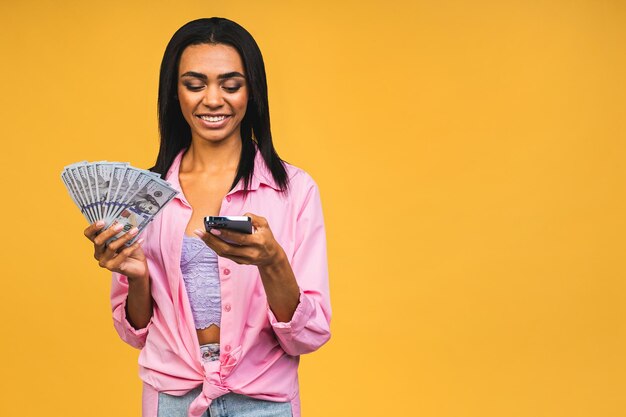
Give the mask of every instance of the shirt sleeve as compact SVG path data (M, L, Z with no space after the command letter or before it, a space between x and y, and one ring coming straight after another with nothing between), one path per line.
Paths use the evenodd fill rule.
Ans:
M304 200L297 215L296 226L296 243L291 265L300 289L299 303L290 321L286 322L279 322L268 307L269 320L280 344L286 353L295 356L315 351L330 339L330 324L331 312L329 294L327 254L325 229L319 191L313 180L307 174L307 185L304 192Z
M126 304L128 293L128 280L126 276L114 272L112 275L111 298L111 303L114 326L121 339L128 344L140 350L145 344L149 328L152 323L152 319L145 328L140 329L136 329L128 322L126 312Z

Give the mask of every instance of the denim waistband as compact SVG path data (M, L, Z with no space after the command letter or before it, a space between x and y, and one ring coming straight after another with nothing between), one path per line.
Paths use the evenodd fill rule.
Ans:
M204 362L216 361L219 360L220 350L220 343L210 343L208 344L200 345L202 360Z

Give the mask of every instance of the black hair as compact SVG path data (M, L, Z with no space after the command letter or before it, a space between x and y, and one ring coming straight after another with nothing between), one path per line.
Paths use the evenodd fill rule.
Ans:
M158 96L158 115L160 139L160 146L155 165L151 170L162 175L166 174L178 153L191 145L191 129L182 114L177 97L178 70L180 58L185 48L191 45L206 44L222 44L230 46L237 50L242 60L249 90L249 98L245 115L240 125L242 145L238 170L231 189L243 178L244 192L248 190L254 171L254 160L257 147L280 190L287 191L289 181L286 170L273 145L270 127L269 108L266 76L264 63L260 49L250 33L237 23L224 18L213 17L199 19L189 22L176 31L167 46L161 63Z

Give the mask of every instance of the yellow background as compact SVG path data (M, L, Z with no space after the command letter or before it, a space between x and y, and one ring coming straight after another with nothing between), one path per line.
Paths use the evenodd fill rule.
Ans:
M58 178L64 165L81 160L122 160L144 168L152 165L157 151L156 98L159 66L166 43L176 29L189 20L216 15L237 20L255 36L266 58L274 137L283 158L309 171L320 185L327 222L333 313L331 343L301 361L301 382L304 416L544 417L597 417L626 415L625 190L626 113L626 3L620 0L536 1L189 1L25 1L0 3L0 95L2 262L0 369L0 416L139 416L140 392L135 350L122 343L113 330L109 309L109 274L97 266L82 231L86 224Z

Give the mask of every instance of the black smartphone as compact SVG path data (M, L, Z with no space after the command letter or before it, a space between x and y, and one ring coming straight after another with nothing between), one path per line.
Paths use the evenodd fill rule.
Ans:
M204 218L205 229L208 233L212 229L226 229L248 234L252 234L252 229L251 218L246 216L208 216Z

